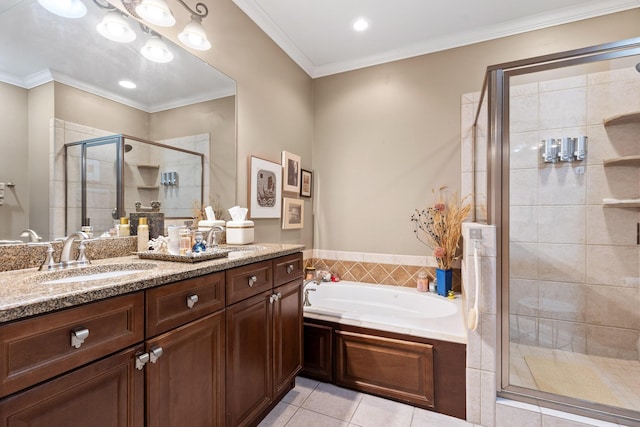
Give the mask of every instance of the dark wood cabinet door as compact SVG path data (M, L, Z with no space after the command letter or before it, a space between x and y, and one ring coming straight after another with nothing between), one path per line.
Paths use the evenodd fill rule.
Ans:
M321 325L314 323L310 323L304 322L304 356L303 369L300 375L310 378L332 383L334 382L333 369L333 327Z
M69 427L73 426L104 427L138 427L144 425L144 371L135 369L135 354L142 353L143 347L140 345L123 351L20 393L15 394L0 401L0 424L4 427Z
M272 301L270 290L228 307L226 311L227 332L226 359L227 366L226 375L227 392L226 396L227 414L226 425L235 427L253 424L256 419L270 404L272 400L272 378L271 345L272 335L271 331Z
M273 305L273 355L274 395L278 397L291 383L297 374L301 370L302 360L303 309L302 305L301 280L297 280L275 288L274 292L277 298Z
M147 377L146 383L147 399L147 427L204 426L224 426L224 373L225 367L224 356L225 332L223 311L219 311L147 341L147 351L151 353L161 347L162 353L154 363L146 363Z

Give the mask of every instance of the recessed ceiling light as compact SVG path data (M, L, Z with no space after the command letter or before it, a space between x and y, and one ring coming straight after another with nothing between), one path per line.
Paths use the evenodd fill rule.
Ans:
M41 6L42 6L49 11L59 16L67 18L80 18L86 15L87 11L87 8L81 0L38 0Z
M136 84L131 81L127 80L121 80L120 82L119 80L119 85L125 88L130 89L134 89L138 86Z
M357 31L363 31L367 29L369 25L369 23L363 18L358 18L353 24L353 29Z

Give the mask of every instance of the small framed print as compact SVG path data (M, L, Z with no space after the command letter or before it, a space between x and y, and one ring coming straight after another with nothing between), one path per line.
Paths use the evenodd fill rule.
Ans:
M301 176L300 195L303 197L311 197L312 179L312 172L301 168Z
M304 218L304 201L299 199L287 198L283 198L283 220L282 229L299 229L303 228Z
M277 163L262 159L254 156L250 156L249 173L249 218L281 218L281 212L282 188L281 182L282 176L282 167Z
M293 192L297 194L299 193L300 185L300 156L290 153L286 151L282 151L283 182L283 191L288 192Z

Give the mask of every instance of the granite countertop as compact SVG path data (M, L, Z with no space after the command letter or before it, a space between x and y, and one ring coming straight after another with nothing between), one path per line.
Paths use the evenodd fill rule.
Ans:
M231 268L299 252L304 249L304 245L294 244L275 244L257 243L249 246L258 249L253 251L241 250L231 252L228 257L193 263L189 263L141 259L136 255L98 260L94 261L87 267L79 267L63 271L39 272L37 268L9 271L0 273L0 322L6 322L102 299L128 293ZM102 271L113 271L115 264L118 270L135 270L136 273L96 280L59 283L43 283L71 275L80 275L82 270L89 268L92 274Z

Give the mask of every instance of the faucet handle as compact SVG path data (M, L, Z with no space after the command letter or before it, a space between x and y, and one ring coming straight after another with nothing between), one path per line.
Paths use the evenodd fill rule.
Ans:
M42 243L38 242L30 242L26 244L29 246L47 246L46 254L45 258L38 271L45 271L56 270L61 266L53 260L53 256L54 250L51 244L47 242Z
M86 255L86 240L81 240L79 244L79 254L77 259L75 265L87 265L91 264L89 259Z

